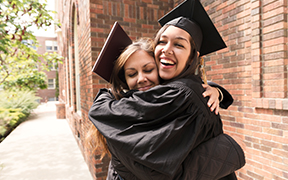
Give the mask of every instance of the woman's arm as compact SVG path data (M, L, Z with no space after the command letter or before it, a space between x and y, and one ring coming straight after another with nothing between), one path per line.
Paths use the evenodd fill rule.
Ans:
M219 179L225 177L228 175L233 176L234 171L238 170L245 165L245 157L244 152L234 139L232 139L229 135L225 134L220 134L220 135L209 140L201 144L189 153L181 165L180 165L173 178L194 180L199 179ZM139 179L135 177L136 175L140 179L149 179L162 180L171 179L171 177L157 171L157 167L153 169L148 167L131 159L125 157L125 162L120 162L120 161L115 159L115 156L113 156L111 161L116 171L120 174L122 178L127 179ZM137 163L137 168L134 167ZM123 163L126 165L124 167ZM129 171L129 169L133 171Z
M182 165L182 169L184 169L185 178L182 179L219 179L228 175L239 169L245 165L245 156L244 152L237 142L227 134L222 134L205 142L201 144L190 153L185 160Z
M95 98L92 106L89 112L90 117L97 118L97 121L104 121L107 123L111 122L116 124L125 127L132 125L136 122L154 121L159 118L162 119L173 119L171 116L182 111L183 112L189 105L191 98L186 98L190 92L190 91L180 89L180 88L168 86L157 86L157 88L153 88L145 92L141 91L137 91L133 93L129 96L120 100L116 100L112 94L108 89L100 89L100 90ZM121 122L117 121L118 118L124 119Z
M107 140L110 151L117 155L120 161L122 155L131 158L147 167L156 169L166 175L172 175L183 161L191 150L203 142L222 133L222 123L219 117L212 113L207 106L207 99L203 98L202 93L205 91L200 82L189 79L176 83L171 83L168 85L161 85L144 92L137 91L127 98L123 98L117 101L111 95L108 90L102 89L97 96L89 112L89 118Z

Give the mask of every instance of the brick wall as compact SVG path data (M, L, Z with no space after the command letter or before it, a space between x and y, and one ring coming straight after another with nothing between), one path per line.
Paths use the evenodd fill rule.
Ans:
M237 172L238 179L288 179L288 129L287 70L287 1L279 0L264 1L254 0L200 0L206 9L226 43L229 47L205 57L208 79L220 84L230 91L235 100L232 106L227 110L220 110L224 125L225 132L235 137L239 137L245 142L246 166ZM106 82L91 72L92 68L114 22L118 21L124 29L133 40L143 37L152 37L159 28L157 20L182 0L84 0L80 1L74 0L61 1L58 2L58 17L61 23L62 35L58 37L58 44L60 52L65 58L63 63L59 68L60 101L65 102L67 119L93 176L96 179L105 179L109 159L105 157L101 162L99 158L99 152L94 153L84 145L84 139L90 125L87 114L95 96L100 88L109 86ZM77 10L77 24L80 67L80 81L81 113L76 112L75 62L74 49L73 27L74 17L72 13Z
M202 1L224 39L228 47L205 58L208 78L222 85L229 90L234 97L235 101L228 111L220 111L224 121L225 131L231 135L240 137L245 142L246 146L245 150L247 165L238 172L239 179L288 179L288 130L287 117L288 113L287 98L287 1L272 0L270 1L245 0L235 1L230 0L226 1L210 0Z

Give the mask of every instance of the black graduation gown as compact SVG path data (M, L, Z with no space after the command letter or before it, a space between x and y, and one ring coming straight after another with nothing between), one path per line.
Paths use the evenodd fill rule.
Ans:
M118 161L115 166L116 171L125 179L155 179L159 180L163 179L186 179L187 175L199 174L190 171L191 163L192 159L185 161L185 159L189 159L191 151L204 142L223 133L222 128L222 123L219 115L216 115L208 109L207 102L208 98L203 98L202 93L205 91L201 84L201 79L196 76L190 76L189 78L177 80L165 85L160 85L143 92L139 91L135 92L129 97L115 100L109 91L105 89L101 89L95 99L92 107L89 112L89 118L106 139L110 152L115 159L114 163ZM232 172L236 170L234 166L232 171L230 169L226 175ZM123 172L123 167L125 168L127 173Z

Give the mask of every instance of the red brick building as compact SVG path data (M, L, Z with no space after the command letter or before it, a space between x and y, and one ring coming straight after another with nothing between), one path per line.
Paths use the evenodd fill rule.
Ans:
M287 76L287 11L288 5L286 0L272 0L268 1L252 0L200 0L228 46L229 47L205 57L207 75L209 79L222 85L231 92L235 100L231 107L227 110L221 110L225 132L233 136L239 136L245 143L246 165L236 173L240 180L273 179L281 180L288 179L288 121ZM153 37L160 27L156 21L183 0L65 0L58 0L57 4L58 10L58 18L62 24L62 33L58 38L58 46L60 54L65 57L64 62L59 68L60 101L65 104L66 116L92 174L95 179L105 179L107 166L109 159L99 160L99 151L94 154L84 144L86 134L90 125L87 115L94 98L100 88L109 86L105 81L91 72L92 68L114 22L118 21L132 39L134 40L140 37Z
M40 97L41 97L40 102L55 101L59 100L56 94L56 83L58 74L57 73L57 66L54 64L50 64L49 67L50 71L43 71L46 73L47 77L47 82L48 86L47 89L40 89L38 90L36 95ZM39 47L37 47L37 53L42 54L43 54L46 52L51 52L56 51L56 53L58 49L57 42L57 37L50 37L36 36L37 40L39 44Z

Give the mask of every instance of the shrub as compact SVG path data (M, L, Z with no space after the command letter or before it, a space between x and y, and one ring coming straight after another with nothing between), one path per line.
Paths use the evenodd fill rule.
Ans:
M21 109L22 113L26 114L24 115L29 115L32 110L36 108L40 104L36 101L41 98L40 97L36 97L34 92L32 91L27 90L23 91L15 90L17 91L5 91L0 93L0 107L7 109Z
M27 91L29 90L21 91L18 90L14 91L1 91L0 96L0 142L14 129L22 122L28 117L32 110L36 108L40 104L36 101L41 98L35 96L35 93L32 91Z
M23 114L21 109L8 109L0 108L0 142L16 127L22 122L26 119L27 116L24 113Z

